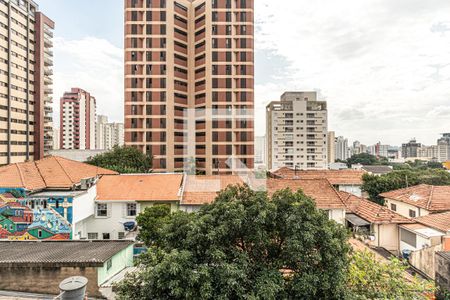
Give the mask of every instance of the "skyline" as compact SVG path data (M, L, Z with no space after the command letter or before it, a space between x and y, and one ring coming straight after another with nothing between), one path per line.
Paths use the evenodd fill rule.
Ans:
M365 144L374 144L379 141L385 144L399 145L414 137L423 144L434 144L442 132L449 131L450 125L449 85L450 79L450 50L444 46L450 44L450 3L440 0L424 3L420 1L369 1L362 4L352 0L335 3L323 0L316 4L303 1L283 1L282 5L263 0L255 2L256 26L256 98L256 116L265 116L265 107L270 101L277 100L284 91L297 90L317 90L329 104L329 129L353 141L358 140ZM40 9L55 21L55 114L59 113L59 99L65 91L76 86L91 92L98 100L98 114L107 114L112 121L123 121L123 0L108 1L108 6L101 0L61 1L39 0ZM256 135L262 135L265 130L265 117L257 117L256 122ZM284 30L293 24L296 24L296 30Z

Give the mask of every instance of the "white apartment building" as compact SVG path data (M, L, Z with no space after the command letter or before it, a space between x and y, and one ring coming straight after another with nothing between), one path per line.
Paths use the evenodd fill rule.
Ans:
M326 101L317 101L317 92L286 92L281 96L281 100L271 102L266 108L267 145L268 169L277 169L285 166L288 167L302 169L327 169L327 141L328 129L327 120L328 114Z
M338 136L340 137L335 138L336 160L342 160L342 161L346 160L351 157L350 153L350 150L348 144L348 139L347 139L342 136Z
M115 146L124 146L124 123L108 123L108 116L99 115L97 118L96 127L96 149L106 150L110 150Z
M267 140L266 141L266 136L258 136L256 137L255 138L255 164L264 165L266 165L267 161L267 154L266 150L267 148L266 144Z

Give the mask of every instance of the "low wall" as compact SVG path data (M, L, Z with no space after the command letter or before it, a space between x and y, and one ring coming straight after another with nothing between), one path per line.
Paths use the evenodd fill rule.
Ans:
M66 278L73 276L84 276L89 280L87 290L89 297L101 297L97 283L97 267L41 267L14 267L16 266L6 267L2 266L0 269L0 290L48 294L58 295L60 293L59 288L59 283Z
M442 245L439 245L427 248L417 251L413 251L410 256L409 259L410 264L424 273L428 276L433 279L435 278L435 253L442 250Z

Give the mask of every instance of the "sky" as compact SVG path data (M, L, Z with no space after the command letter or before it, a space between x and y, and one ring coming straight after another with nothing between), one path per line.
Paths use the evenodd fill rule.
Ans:
M318 90L321 100L328 100L329 129L353 141L357 140L369 145L380 141L384 144L399 145L414 137L424 144L435 144L441 132L450 132L450 0L318 0L314 1L302 0L255 0L255 48L256 54L255 65L256 77L255 94L256 135L265 135L265 107L270 101L277 100L284 91L303 90ZM111 121L123 121L123 0L37 0L41 10L56 22L55 39L55 67L54 84L56 117L59 111L59 97L72 87L79 87L89 91L96 96L98 105L97 113L108 115Z

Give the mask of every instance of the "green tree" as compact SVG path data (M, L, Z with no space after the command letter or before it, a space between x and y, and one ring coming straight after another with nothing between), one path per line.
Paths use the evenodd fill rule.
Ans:
M387 158L383 157L378 158L375 156L368 153L359 153L361 154L356 154L351 157L347 160L347 163L350 168L352 164L372 165L385 165L389 164Z
M378 262L374 254L367 251L356 251L351 257L351 261L348 274L348 280L347 284L349 293L348 298L354 300L378 299L407 300L429 299L429 296L433 294L434 290L434 283L416 278L406 278L407 263L402 262L396 258L394 258L386 262Z
M116 146L111 150L105 153L97 155L92 158L88 159L87 163L96 166L108 169L113 170L120 173L147 173L151 172L152 161L151 157L144 154L137 149L133 147L121 146L123 147Z
M373 201L383 205L384 201L379 195L379 194L390 191L420 184L439 185L450 185L450 173L440 169L405 169L401 170L396 170L390 173L381 176L369 175L367 174L363 175L363 182L362 189L369 194L369 198Z
M295 193L288 190L279 191L269 199L266 193L253 191L247 186L233 186L221 192L214 203L204 207L197 213L190 214L179 212L170 215L158 208L149 208L138 220L141 230L140 237L149 248L148 252L142 255L139 263L140 271L127 277L117 289L119 299L341 299L345 297L349 247L347 241L347 232L343 227L328 219L327 215L316 208L314 202L300 191Z

